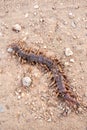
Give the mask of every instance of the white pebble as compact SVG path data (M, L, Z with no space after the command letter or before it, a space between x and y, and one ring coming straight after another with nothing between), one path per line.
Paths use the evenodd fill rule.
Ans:
M25 17L26 19L29 15L27 12L25 15Z
M8 52L10 53L14 51L13 50L12 48L8 48L7 51Z
M80 106L78 109L79 114L80 113L82 113L82 109L83 110Z
M30 77L23 77L22 82L23 86L28 87L30 86L32 81Z
M21 98L21 96L19 94L17 98L19 101Z
M71 36L74 38L72 39L77 39L77 36L75 35Z
M14 26L13 24L12 30L16 32L20 32L21 30L21 26L19 24L15 24Z
M63 24L66 25L69 23L66 21L64 21Z
M23 93L21 93L21 97L24 97L26 95Z
M35 11L34 13L35 17L37 13Z
M15 90L15 95L19 96L18 95L20 94L16 91Z
M38 5L34 5L34 8L37 9L40 7Z
M51 122L53 120L50 118L46 121Z
M84 77L81 77L81 80L84 80Z
M73 28L76 28L76 24L74 20L73 22L72 20L71 25Z
M70 13L68 14L70 19L73 19L75 17L73 13L72 12L68 12Z
M73 54L73 53L71 49L70 48L66 48L65 51L65 55L68 56L74 55Z
M42 48L46 49L48 47L46 45Z
M65 62L65 64L64 62L65 66L69 66L69 62Z
M76 92L76 90L77 89L73 88L73 92ZM77 83L76 81L75 83Z
M73 81L76 81L76 79L73 79Z
M70 62L73 63L75 62L74 59L70 59Z

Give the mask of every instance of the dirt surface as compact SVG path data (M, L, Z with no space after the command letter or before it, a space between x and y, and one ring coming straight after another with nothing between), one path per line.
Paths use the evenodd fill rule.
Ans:
M49 77L50 77L49 73L45 74L36 66L33 66L25 64L21 64L18 60L10 55L7 50L7 46L12 43L14 39L18 40L21 39L26 41L29 46L29 44L33 45L38 46L43 49L44 48L51 51L55 53L55 54L65 65L65 72L67 75L74 92L77 93L79 101L87 106L87 44L87 0L43 0L45 1L39 0L0 0L0 130L60 130L87 130L87 111L83 110L83 108L80 108L78 113L73 112L67 106L68 112L66 116L62 116L61 114L65 108L65 103L55 96L55 88L49 88L48 86L50 81ZM32 84L27 92L21 88L21 81L24 76L29 76L32 80ZM65 52L66 48L70 48L74 54L71 56L66 56L64 52ZM15 24L19 24L21 28L20 32L16 32L12 29Z

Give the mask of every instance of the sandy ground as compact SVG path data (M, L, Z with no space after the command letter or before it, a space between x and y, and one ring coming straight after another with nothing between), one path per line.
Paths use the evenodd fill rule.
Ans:
M7 46L12 43L13 39L22 39L26 40L28 45L30 44L44 48L51 51L55 53L60 60L65 64L65 71L67 75L73 90L77 93L79 98L81 102L87 105L87 49L87 1L85 0L26 0L0 0L0 130L60 130L87 130L87 111L84 111L81 107L79 113L71 112L69 108L68 116L61 116L61 113L63 110L65 103L58 98L57 98L53 92L54 88L52 89L48 87L49 83L49 74L43 74L38 67L25 64L23 65L15 58L10 55L7 51ZM25 76L30 76L32 80L32 84L30 87L28 93L21 89L21 80L25 74ZM73 55L69 57L65 56L64 52L66 48L70 48L73 52ZM12 30L13 25L18 24L22 27L21 28L20 32L16 32ZM69 59L74 59L74 63L71 61L71 63ZM20 91L22 92L20 97Z

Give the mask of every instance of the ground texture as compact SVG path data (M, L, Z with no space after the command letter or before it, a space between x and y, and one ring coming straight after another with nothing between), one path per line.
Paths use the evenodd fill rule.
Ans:
M87 130L87 111L80 108L78 113L72 112L70 108L67 107L68 110L67 115L61 115L61 114L65 108L65 103L55 96L54 87L53 89L48 87L50 81L49 74L45 74L39 70L42 70L36 66L26 65L28 64L22 64L15 58L10 55L7 50L7 46L12 43L13 40L17 40L21 39L26 41L28 45L30 44L33 46L38 46L43 49L43 48L49 50L55 54L65 65L65 72L69 80L74 92L77 93L79 100L87 106L87 45L87 1L85 0L43 0L45 1L39 0L0 0L0 130L60 130ZM27 92L21 88L21 79L25 76L29 76L32 80L32 84ZM66 56L64 52L65 52L66 48L70 48L74 54L71 56ZM19 32L14 31L16 30L11 30L15 24L19 24L21 28Z

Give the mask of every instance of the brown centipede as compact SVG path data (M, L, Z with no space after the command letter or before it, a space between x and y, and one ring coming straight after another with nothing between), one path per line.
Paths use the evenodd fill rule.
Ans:
M20 58L28 63L32 63L36 64L37 63L43 65L45 65L47 69L51 72L52 76L51 80L53 84L52 85L56 86L58 92L60 96L63 99L68 102L72 104L75 104L78 108L79 104L76 97L72 94L73 93L69 91L69 85L67 85L66 79L63 73L63 71L60 64L61 63L57 60L59 59L53 59L49 57L45 56L41 53L36 52L32 51L30 50L32 49L25 49L22 44L22 42L18 42L20 43L15 43L11 44L11 48L12 48L15 55L19 55L17 56L20 57ZM60 69L61 68L61 71Z

